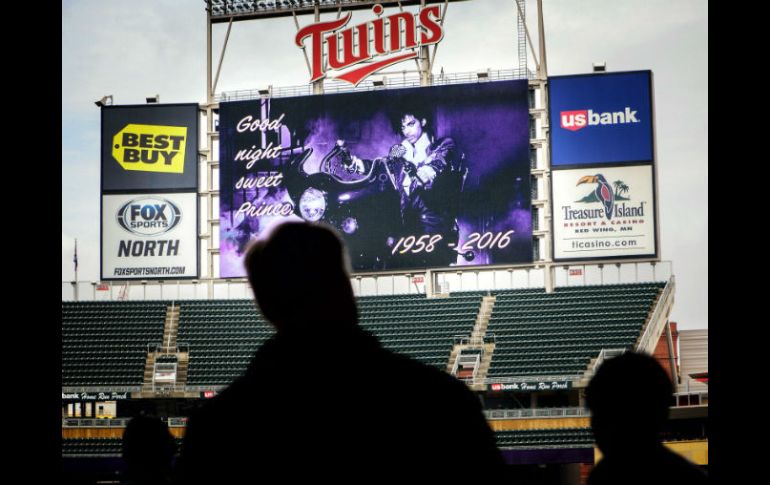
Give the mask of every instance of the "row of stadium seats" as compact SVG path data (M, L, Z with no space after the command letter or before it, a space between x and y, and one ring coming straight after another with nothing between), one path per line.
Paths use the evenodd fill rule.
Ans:
M242 299L238 300L179 301L180 318L177 342L188 345L190 354L187 385L226 385L244 372L254 353L275 331L256 308L253 300Z
M549 295L543 289L533 292L504 291L498 293L487 330L487 335L494 334L496 345L487 377L554 375L577 376L585 372L592 358L597 357L602 348L631 348L639 336L656 297L665 283L632 284L558 288Z
M480 302L470 307L464 307L460 308L454 307L417 307L409 308L395 307L388 310L377 309L370 311L363 309L359 309L359 319L386 319L415 317L419 317L424 320L427 319L460 317L464 318L469 316L473 318L477 315L479 308Z
M527 429L517 430L495 431L495 437L499 448L518 447L523 447L536 448L540 446L582 446L589 447L593 446L594 440L593 434L591 428L559 428L555 429Z
M579 375L602 348L628 348L634 344L656 297L664 283L557 288L549 295L541 288L493 291L497 296L487 333L495 335L495 346L489 376ZM166 308L170 301L138 302L62 302L62 385L141 385L147 346L161 343ZM386 348L401 352L445 370L455 337L471 334L485 290L457 294L447 298L428 299L423 295L394 295L358 297L361 326L378 337ZM189 349L190 362L187 383L191 385L222 385L243 372L253 352L274 333L274 329L255 308L252 299L236 300L185 300L174 302L181 307L177 341ZM155 312L154 320L129 319L127 315L143 314L146 310ZM94 310L107 315L103 318L93 317ZM120 379L110 382L116 374Z
M431 299L425 299L425 301L419 301L410 300L399 304L399 308L403 309L444 308L472 308L480 301L480 297L471 299L467 297L461 300L456 300L453 298ZM393 309L393 300L385 302L373 302L363 305L358 305L358 308L368 312L375 310L389 311Z
M459 326L473 326L475 319L475 315L468 315L463 317L449 316L445 318L437 317L427 317L415 316L390 319L360 319L359 323L364 326L367 330L374 331L391 329L398 330L421 329L427 331L446 329Z
M122 456L122 438L64 438L62 441L62 456L92 455L117 456ZM183 443L181 438L175 439L178 451Z
M592 447L594 443L593 433L590 428L559 428L557 429L531 429L495 431L495 438L498 446L502 449L519 447L535 449L542 446L553 447L563 446L570 447L581 446ZM86 456L90 455L113 456L122 456L122 438L63 438L62 443L62 456ZM176 438L177 450L181 448L182 438Z
M162 341L164 324L168 301L135 301L131 302L62 302L62 386L113 386L140 385L143 379L147 348L148 344L158 344Z
M359 298L359 322L362 327L377 336L385 348L407 355L429 365L442 369L446 368L456 335L468 335L472 332L482 299L482 292L470 292L447 298L428 299L424 296L404 295Z

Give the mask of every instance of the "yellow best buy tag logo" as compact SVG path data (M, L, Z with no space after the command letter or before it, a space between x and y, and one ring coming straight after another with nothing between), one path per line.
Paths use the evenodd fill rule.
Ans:
M131 170L166 173L183 173L184 167L187 127L129 124L113 137L112 156L125 170Z

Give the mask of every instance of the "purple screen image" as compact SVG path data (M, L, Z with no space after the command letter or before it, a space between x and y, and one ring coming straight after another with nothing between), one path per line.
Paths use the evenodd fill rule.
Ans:
M251 241L265 236L274 226L288 220L311 220L331 225L341 234L350 252L353 272L367 272L525 263L532 261L532 241L527 84L525 80L220 103L220 278L245 276L242 256Z

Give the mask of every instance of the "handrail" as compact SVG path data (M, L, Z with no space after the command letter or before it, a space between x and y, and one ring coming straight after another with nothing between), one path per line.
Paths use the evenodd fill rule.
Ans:
M675 287L675 276L671 275L659 298L648 324L638 342L636 350L646 353L653 351L666 320L661 314L663 310L668 304L673 295Z
M484 410L484 414L488 420L503 419L515 419L539 417L590 417L590 411L583 407L569 407L565 408L540 408L518 409Z
M445 85L521 79L527 79L533 77L531 72L525 69L500 69L488 71L488 80L480 81L476 71L470 72L443 74L443 76L433 76L432 85ZM259 99L264 96L259 93L259 89L248 89L218 93L215 97L217 102L235 101L244 100ZM421 86L421 78L417 75L410 75L406 76L392 73L387 76L387 89L417 87ZM301 85L278 87L272 87L270 94L272 98L312 95L312 85ZM336 93L369 91L381 89L369 81L354 87L344 83L324 84L324 93Z
M553 264L551 267L557 270L557 276L562 274L559 269L582 268L585 275L589 268L617 266L632 266L637 269L632 273L611 272L599 269L603 279L601 283L584 279L582 285L575 282L557 283L556 287L607 285L666 281L673 271L671 261L634 261L610 260L599 263L569 264ZM527 277L525 285L514 281L513 277L502 278L492 275L492 279L495 283L495 291L528 288L543 288L542 277L543 268L541 262L510 265L495 265L483 267L458 267L431 271L437 276L459 273L491 274L500 271L510 271L512 275L519 271L542 275L531 279ZM246 279L224 279L209 277L203 277L196 280L181 280L147 281L143 286L155 286L166 287L173 292L174 301L199 301L208 299L192 296L185 298L178 288L183 287L193 287L197 284L220 285L247 285ZM95 291L86 291L97 286L98 281L62 281L62 303L73 301L75 284L80 288L78 299L82 302L94 301L109 303L115 303L109 300L97 300ZM403 277L405 273L396 271L384 271L376 273L354 273L351 278L354 288L361 289L357 282L362 278L390 279ZM488 289L476 279L464 283L456 292L462 293L469 291L483 291ZM212 300L250 300L250 298L231 298L229 292L214 293ZM393 285L392 295L415 295L408 290L397 290L398 285ZM653 274L651 278L640 269L652 267ZM356 298L374 296L361 291ZM128 285L141 285L139 281L128 281ZM171 298L151 300L169 302ZM133 296L128 301L144 300Z
M117 418L78 418L62 417L62 428L82 427L97 428L124 428L132 418L131 417ZM166 417L161 419L170 427L186 427L188 419L187 417Z
M599 367L603 364L605 360L618 356L624 353L626 350L622 348L616 349L606 349L602 348L597 359L593 366L584 374L584 378L589 378L595 374Z
M494 383L507 383L530 382L540 382L563 381L577 381L581 378L581 374L570 374L568 375L564 375L544 376L540 375L517 377L489 377L482 379L474 378L471 382L472 385L486 385Z
M87 392L85 393L102 392L116 392L120 393L125 392L137 392L141 391L141 385L133 386L114 386L104 385L102 386L62 386L62 393L80 393Z

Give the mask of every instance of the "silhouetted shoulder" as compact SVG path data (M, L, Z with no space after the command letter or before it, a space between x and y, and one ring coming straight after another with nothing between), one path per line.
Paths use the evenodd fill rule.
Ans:
M640 485L644 484L663 485L698 485L708 483L707 474L695 465L665 447L661 446L653 455L640 454L633 461L608 458L602 459L593 470L588 481L588 485L613 485L617 484Z

